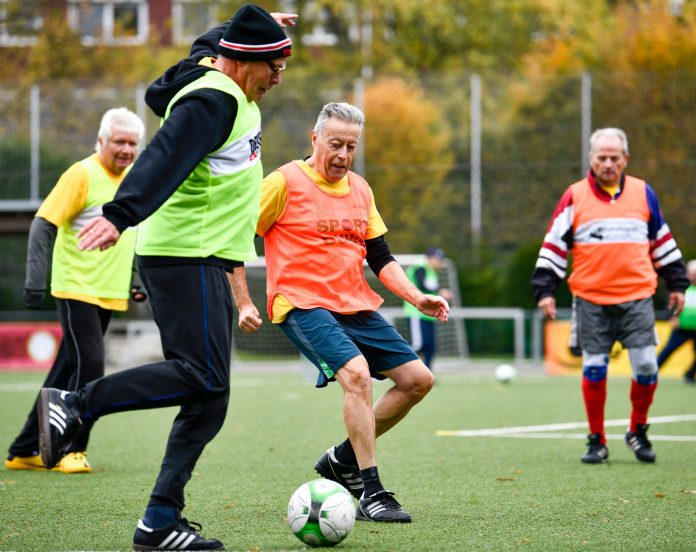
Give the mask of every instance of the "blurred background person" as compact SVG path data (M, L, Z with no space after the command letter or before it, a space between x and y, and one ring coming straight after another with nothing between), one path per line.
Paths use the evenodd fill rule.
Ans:
M694 355L696 356L696 259L687 262L687 276L690 282L690 285L685 292L685 301L683 310L679 315L671 318L672 330L667 343L658 356L657 360L658 364L658 368L661 368L673 352L686 342L691 340L694 350ZM693 364L684 372L683 376L685 383L692 384L696 383L696 358L694 358Z
M104 337L113 312L127 310L129 294L139 301L146 299L137 279L132 283L134 260L135 229L127 229L117 247L103 251L84 251L77 248L77 235L88 220L101 213L102 205L112 200L119 186L135 159L145 131L143 123L136 114L125 108L113 108L104 113L99 127L95 153L71 166L62 176L39 208L31 224L28 243L24 297L28 309L40 309L44 301L47 276L51 268L51 295L55 298L63 335L59 350L43 386L74 390L103 375L105 358ZM39 431L36 402L23 428L10 447L5 466L10 469L44 469L39 452ZM91 426L87 423L74 437L54 470L66 473L79 473L91 471L86 452Z
M425 365L432 371L437 347L436 330L433 317L424 314L410 303L404 300L404 312L409 318L410 339L412 348L421 356ZM449 289L440 286L439 272L442 266L445 255L441 248L431 247L426 250L424 262L409 266L406 270L406 274L411 282L424 294L439 295L449 302L452 298L452 294Z

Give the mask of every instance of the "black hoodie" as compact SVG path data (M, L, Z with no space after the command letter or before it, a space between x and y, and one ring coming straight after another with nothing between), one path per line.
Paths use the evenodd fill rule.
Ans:
M237 114L237 103L235 98L221 91L210 89L198 89L187 94L177 101L169 115L122 182L113 200L103 206L103 216L117 227L119 232L144 220L158 209L177 189L206 155L222 146L232 130ZM145 98L150 108L160 117L164 116L171 99L184 87L212 69L197 63L204 57L217 55L217 45L228 23L224 23L202 35L194 42L189 57L171 67L148 87Z

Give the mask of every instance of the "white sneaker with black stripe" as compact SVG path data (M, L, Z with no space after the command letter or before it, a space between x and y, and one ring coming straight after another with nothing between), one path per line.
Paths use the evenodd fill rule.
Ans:
M198 534L201 529L200 525L194 522L188 522L186 518L181 518L176 523L160 529L154 529L146 526L142 519L139 520L134 536L133 547L135 551L177 550L181 551L218 550L224 550L224 544L216 539L207 539Z
M412 521L411 516L402 509L398 501L393 497L394 493L386 490L382 490L367 497L360 498L358 506L356 510L356 520L379 522L408 523Z

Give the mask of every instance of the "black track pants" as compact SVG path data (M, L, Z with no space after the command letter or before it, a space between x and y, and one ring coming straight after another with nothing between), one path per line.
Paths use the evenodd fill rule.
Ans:
M73 391L104 375L104 336L113 312L95 305L76 300L57 299L56 303L63 334L58 353L42 387L52 387ZM32 456L38 454L38 439L39 431L36 401L23 428L10 447L9 453L15 456ZM68 447L67 452L86 450L92 424L86 423L77 433Z
M203 449L222 427L226 414L229 395L229 374L231 355L232 317L232 297L225 270L221 266L199 265L140 266L140 275L146 287L160 334L164 356L166 360L115 373L91 382L78 393L82 416L89 421L109 413L180 405L181 409L173 425L159 476L151 497L151 503L184 507L184 488Z

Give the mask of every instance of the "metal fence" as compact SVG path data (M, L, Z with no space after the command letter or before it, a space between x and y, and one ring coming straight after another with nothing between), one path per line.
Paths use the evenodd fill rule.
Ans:
M362 148L353 168L367 176L390 232L387 237L395 253L418 252L436 242L463 273L482 262L488 262L503 271L511 257L521 246L540 242L557 199L568 184L582 177L587 165L587 138L592 127L619 126L627 130L632 156L628 172L646 179L657 191L667 219L685 254L696 253L695 181L696 116L691 105L696 94L695 74L588 75L553 75L535 83L518 76L449 73L399 78L423 92L422 103L436 106L449 139L446 147L425 160L413 161L413 147L398 138L415 121L399 119L398 110L377 125L368 119ZM92 153L99 120L105 109L125 105L145 118L148 137L152 137L160 122L143 104L144 86L126 87L101 83L42 82L23 89L11 82L0 82L0 216L14 210L34 211L62 173L72 163ZM287 71L282 84L262 101L264 166L267 171L292 159L302 158L310 153L310 133L320 107L328 101L349 101L360 106L378 76L368 81ZM20 294L26 236L0 236L0 308L21 308ZM396 156L369 147L370 141L384 132L396 136L386 147ZM398 185L385 188L382 177L388 174ZM424 190L431 191L416 202L410 198ZM446 177L436 176L447 158ZM390 98L395 106L401 98Z

